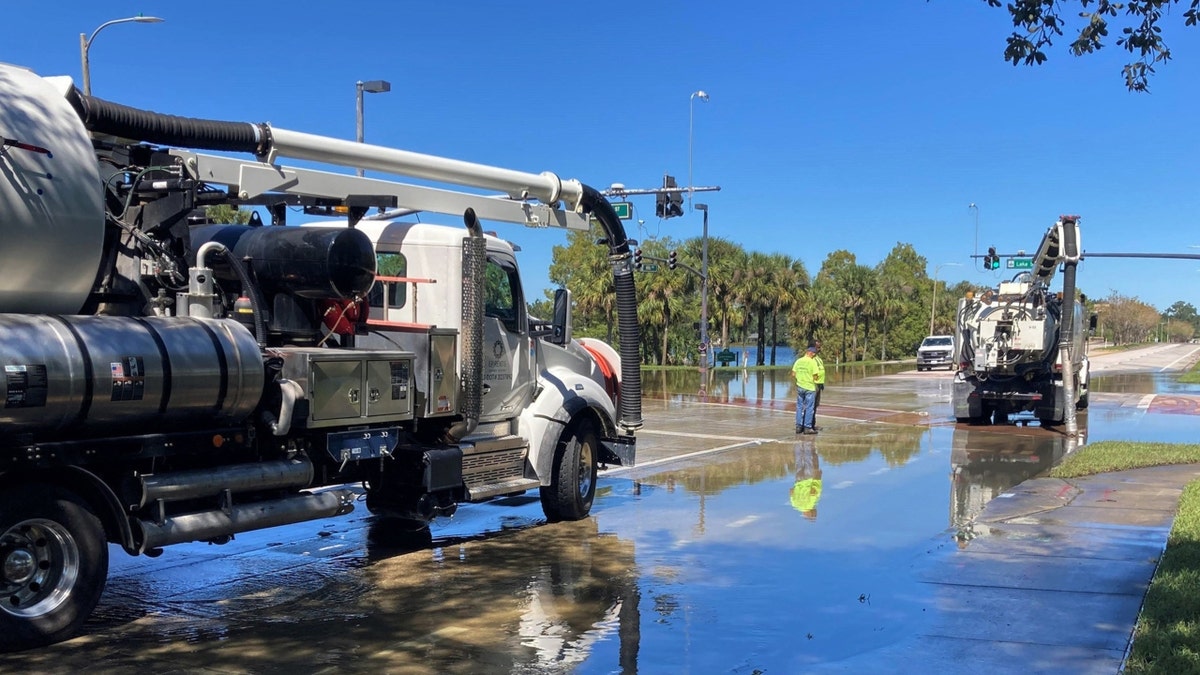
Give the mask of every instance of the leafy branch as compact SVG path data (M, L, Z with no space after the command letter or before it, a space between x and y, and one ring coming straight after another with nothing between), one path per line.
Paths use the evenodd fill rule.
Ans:
M1170 60L1171 52L1162 35L1160 20L1173 6L1186 4L1187 8L1183 13L1185 26L1195 26L1200 18L1200 0L1131 0L1127 2L1114 2L1110 0L1014 0L1006 5L1016 29L1007 39L1004 59L1014 65L1041 65L1047 58L1046 49L1052 46L1055 39L1063 37L1066 23L1062 16L1067 6L1078 2L1082 24L1070 46L1071 53L1076 56L1092 53L1101 49L1109 35L1109 22L1127 21L1115 43L1138 57L1123 67L1123 76L1130 91L1149 92L1148 80L1155 72L1155 65ZM1001 0L984 0L991 7L998 8L1002 6Z

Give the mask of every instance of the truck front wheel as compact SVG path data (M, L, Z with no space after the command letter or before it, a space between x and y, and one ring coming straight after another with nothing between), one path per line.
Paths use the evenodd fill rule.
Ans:
M596 486L598 441L591 421L583 418L572 423L559 441L555 451L551 484L540 488L540 497L544 513L549 521L580 520L588 515L594 500Z
M108 569L108 550L103 528L99 520L78 496L62 488L42 485L5 490L0 500L0 651L11 651L46 645L66 639L76 632L98 603L104 588Z

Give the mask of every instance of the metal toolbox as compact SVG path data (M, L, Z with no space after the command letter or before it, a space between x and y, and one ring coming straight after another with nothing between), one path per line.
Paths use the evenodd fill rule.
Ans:
M360 351L294 348L280 351L284 361L283 376L300 384L309 402L309 412L306 424L311 428L367 423L402 421L413 419L413 353L402 351Z

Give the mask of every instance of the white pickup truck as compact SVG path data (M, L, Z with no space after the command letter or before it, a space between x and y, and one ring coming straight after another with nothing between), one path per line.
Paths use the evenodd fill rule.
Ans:
M951 370L955 367L953 362L954 346L954 337L950 335L933 335L925 338L918 348L916 362L918 371L944 366Z

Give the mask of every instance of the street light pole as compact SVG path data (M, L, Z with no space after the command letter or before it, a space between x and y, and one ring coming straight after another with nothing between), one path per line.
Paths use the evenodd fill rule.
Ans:
M371 93L385 93L391 90L390 82L383 80L374 80L365 82L360 80L356 82L356 140L359 144L364 142L364 92ZM358 177L364 176L364 170L360 168L355 170Z
M940 264L935 267L935 273L933 279L933 292L931 306L931 313L929 335L934 335L934 323L936 308L936 298L938 286L938 275L942 267L947 266L960 266L960 263L954 263L950 262Z
M975 264L978 265L978 246L979 224L979 207L973 202L968 205L968 210L974 210L975 216L975 245L973 253L974 255L973 260L976 260Z
M701 359L701 393L706 392L710 349L708 333L708 221L709 208L707 204L697 203L694 208L703 211L701 278L702 285L701 292L700 327Z
M705 102L709 101L709 96L704 90L698 90L691 94L689 101L689 124L688 147L688 191L689 209L692 208L693 181L692 177L693 141L694 100L698 98Z
M162 18L142 16L135 16L107 21L94 30L89 37L84 33L80 33L80 41L83 87L85 95L91 95L89 52L91 44L99 32L109 26L122 23L154 23L163 22Z

